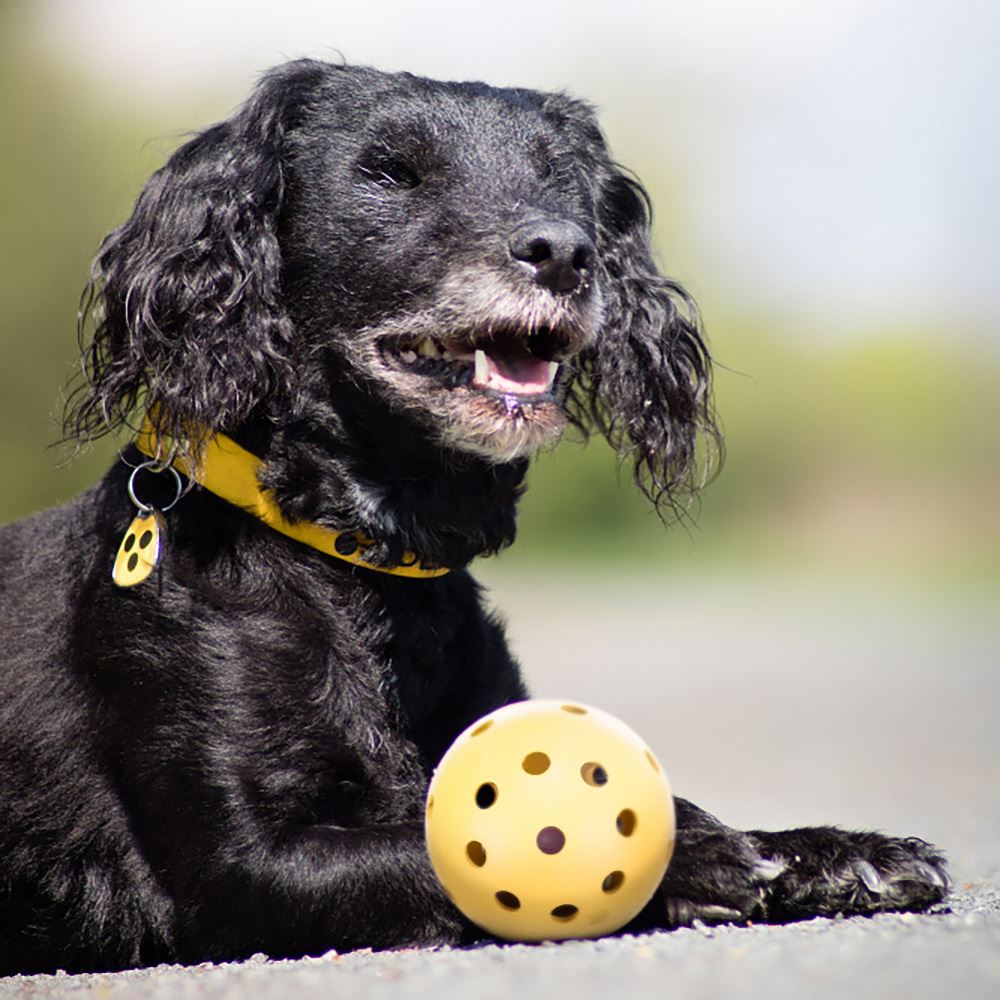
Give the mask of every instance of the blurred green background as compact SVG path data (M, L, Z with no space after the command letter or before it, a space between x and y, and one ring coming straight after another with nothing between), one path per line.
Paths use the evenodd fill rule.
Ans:
M256 70L306 50L381 66L570 89L599 103L612 146L646 183L657 210L657 242L668 266L698 297L717 361L716 404L727 442L728 462L681 523L664 532L602 443L562 447L538 460L523 510L519 545L499 563L640 566L659 573L775 569L857 579L980 589L1000 583L1000 350L991 288L979 298L960 281L979 282L996 267L975 232L979 215L949 214L925 194L961 188L966 180L945 173L966 151L941 165L906 146L927 116L956 121L951 107L921 107L922 69L906 70L911 51L896 13L926 9L878 3L886 38L904 47L872 58L853 49L870 29L816 4L813 22L782 3L768 9L772 23L741 40L740 5L709 3L709 16L683 4L679 40L667 31L633 44L652 48L635 60L612 24L589 16L590 32L555 41L542 25L525 51L506 46L505 34L490 51L473 15L457 4L432 5L387 36L384 11L377 32L359 4L291 4L279 15L258 5L7 3L0 7L0 411L0 522L61 501L89 484L114 457L115 442L103 442L81 455L58 444L61 391L76 364L75 312L100 237L125 217L143 182L190 130L225 116L245 96ZM879 89L851 104L823 106L850 85L852 51L860 79L889 65L891 92ZM950 38L956 63L972 64L963 46L986 26L970 21L956 37L927 24L940 54ZM949 140L989 158L980 120L970 119ZM710 40L700 63L687 50L683 32ZM810 80L817 96L801 106L787 104ZM635 5L625 3L615 17L627 21ZM914 126L894 130L910 112ZM287 50L279 28L296 39ZM869 140L884 133L885 149Z

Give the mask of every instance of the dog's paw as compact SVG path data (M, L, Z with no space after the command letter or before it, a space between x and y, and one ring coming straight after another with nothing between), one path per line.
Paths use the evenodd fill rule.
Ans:
M849 832L827 827L771 833L755 832L750 835L762 857L774 866L775 876L768 884L762 903L768 920L779 921L840 914L869 914L888 911L922 911L945 899L950 886L944 857L934 846L916 838L894 838L871 832Z

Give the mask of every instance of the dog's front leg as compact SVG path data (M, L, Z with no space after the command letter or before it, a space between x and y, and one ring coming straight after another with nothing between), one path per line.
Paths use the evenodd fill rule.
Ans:
M948 882L943 856L932 846L916 838L898 839L875 833L854 833L824 826L779 832L733 830L688 801L677 798L677 841L674 857L647 918L669 927L687 925L698 919L705 922L782 921L823 915L862 914L891 910L923 910L946 897Z
M177 957L186 962L240 958L260 951L277 958L356 948L458 943L475 935L471 927L443 895L427 860L420 824L401 824L352 829L318 826L305 829L275 844L237 842L198 866L197 876L185 886L178 910Z

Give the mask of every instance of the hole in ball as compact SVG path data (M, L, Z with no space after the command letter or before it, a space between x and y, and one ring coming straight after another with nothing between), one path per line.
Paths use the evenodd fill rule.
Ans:
M477 867L482 867L486 861L486 852L484 846L479 841L470 841L466 847L466 853L470 861Z
M565 922L574 918L578 912L578 907L572 904L563 904L554 908L550 911L550 915L556 919Z
M473 736L477 736L489 729L492 725L494 720L490 719L482 723L473 730L470 735Z
M476 790L475 800L478 807L484 809L491 807L495 802L497 798L497 787L492 783L484 783Z
M558 827L550 826L540 830L536 837L536 844L541 852L550 855L559 853L565 845L565 835Z
M507 910L518 910L521 905L520 901L517 896L510 892L501 890L495 893L495 897L500 906Z
M584 708L579 706L566 704L561 706L562 710L571 714L583 715L587 714L587 710Z
M608 874L604 879L601 887L603 892L608 894L613 893L619 889L624 883L625 877L623 872L616 870Z
M598 763L594 762L588 762L581 766L581 776L586 783L594 787L600 787L606 784L608 780L608 774L604 767Z
M540 775L546 772L550 766L551 760L544 752L534 752L527 755L522 762L522 767L525 772L532 775Z
M616 826L619 833L625 837L629 837L634 833L637 822L636 814L630 809L625 809L620 812L616 819Z

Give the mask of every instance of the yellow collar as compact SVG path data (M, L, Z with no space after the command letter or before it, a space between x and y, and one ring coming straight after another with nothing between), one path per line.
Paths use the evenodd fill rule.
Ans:
M449 573L448 569L422 563L414 553L406 552L398 566L382 566L367 561L363 555L375 543L357 532L340 532L309 522L292 523L284 517L271 491L261 488L259 481L262 460L222 434L215 434L206 444L195 469L183 456L175 456L172 466L215 495L253 515L278 532L336 558L373 571L413 578L434 578ZM163 450L151 422L147 416L136 440L138 449L149 458L157 458L163 455Z

